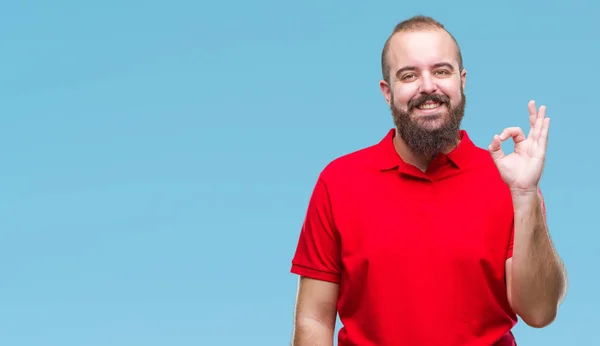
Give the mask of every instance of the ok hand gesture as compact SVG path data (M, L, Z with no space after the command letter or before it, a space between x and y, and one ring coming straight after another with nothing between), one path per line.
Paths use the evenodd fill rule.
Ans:
M520 127L510 127L505 129L498 135L494 135L493 139L488 149L504 181L508 185L512 192L537 192L539 182L541 178L545 162L550 119L546 117L546 106L541 106L537 111L535 101L530 101L528 105L530 125L531 127L527 138ZM501 143L509 138L513 138L514 144L514 152L506 155L501 148Z

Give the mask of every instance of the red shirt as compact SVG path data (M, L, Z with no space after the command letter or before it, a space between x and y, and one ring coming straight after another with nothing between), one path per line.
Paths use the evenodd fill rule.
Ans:
M400 345L438 346L515 345L511 331L518 319L509 305L505 280L505 262L512 255L513 223L514 214L511 196L487 150L475 146L465 131L461 131L462 140L459 146L447 155L438 155L425 173L401 160L393 145L394 130L390 130L381 143L335 159L321 172L310 200L291 269L291 273L340 284L338 314L343 326L338 335L339 346Z

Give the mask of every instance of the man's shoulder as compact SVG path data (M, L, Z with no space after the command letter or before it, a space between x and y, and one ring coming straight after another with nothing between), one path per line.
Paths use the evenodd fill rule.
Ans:
M321 177L328 180L351 176L366 170L376 169L379 156L379 144L373 144L349 152L334 158L325 165L321 172Z
M487 147L483 147L474 142L470 137L469 139L469 146L468 155L472 161L478 163L478 165L481 169L481 167L494 168L495 164L490 153L489 152Z
M496 191L508 191L508 187L504 182L496 165L487 147L483 147L473 143L469 152L469 163L465 171L468 175L472 182L479 181L485 184L486 188L481 190L482 193L490 190L488 189L500 189Z
M475 144L474 143L472 151L472 155L477 159L483 162L488 163L492 163L493 165L493 161L492 157L487 149L482 147Z
M500 176L496 164L487 148L484 148L476 145L473 151L473 156L479 164L480 168L484 169L484 170L493 172L493 173L498 175L498 177Z

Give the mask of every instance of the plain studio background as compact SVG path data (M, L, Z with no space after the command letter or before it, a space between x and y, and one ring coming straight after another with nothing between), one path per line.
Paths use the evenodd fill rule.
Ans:
M396 22L420 13L439 19L459 39L468 71L466 127L476 144L484 147L504 126L528 126L527 102L530 98L547 105L552 122L549 151L543 184L552 236L568 268L571 289L554 325L539 331L520 323L514 330L520 345L593 345L597 339L600 284L597 269L600 253L597 219L598 77L600 14L598 2L460 2L340 1L336 2L230 1L109 1L13 1L0 4L0 164L0 275L0 344L13 346L188 345L280 345L289 344L297 278L288 273L306 205L318 173L332 158L377 142L392 125L391 115L379 91L381 46Z

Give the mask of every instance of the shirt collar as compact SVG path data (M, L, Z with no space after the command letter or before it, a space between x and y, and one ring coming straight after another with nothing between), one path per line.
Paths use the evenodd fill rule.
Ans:
M377 144L377 160L378 168L382 170L387 170L396 169L405 170L414 168L403 161L393 145L393 139L396 134L396 129L390 129L383 139ZM476 147L465 130L460 130L459 134L460 138L460 142L457 147L447 154L440 154L433 160L444 161L449 161L455 165L458 169L464 169L475 151Z

